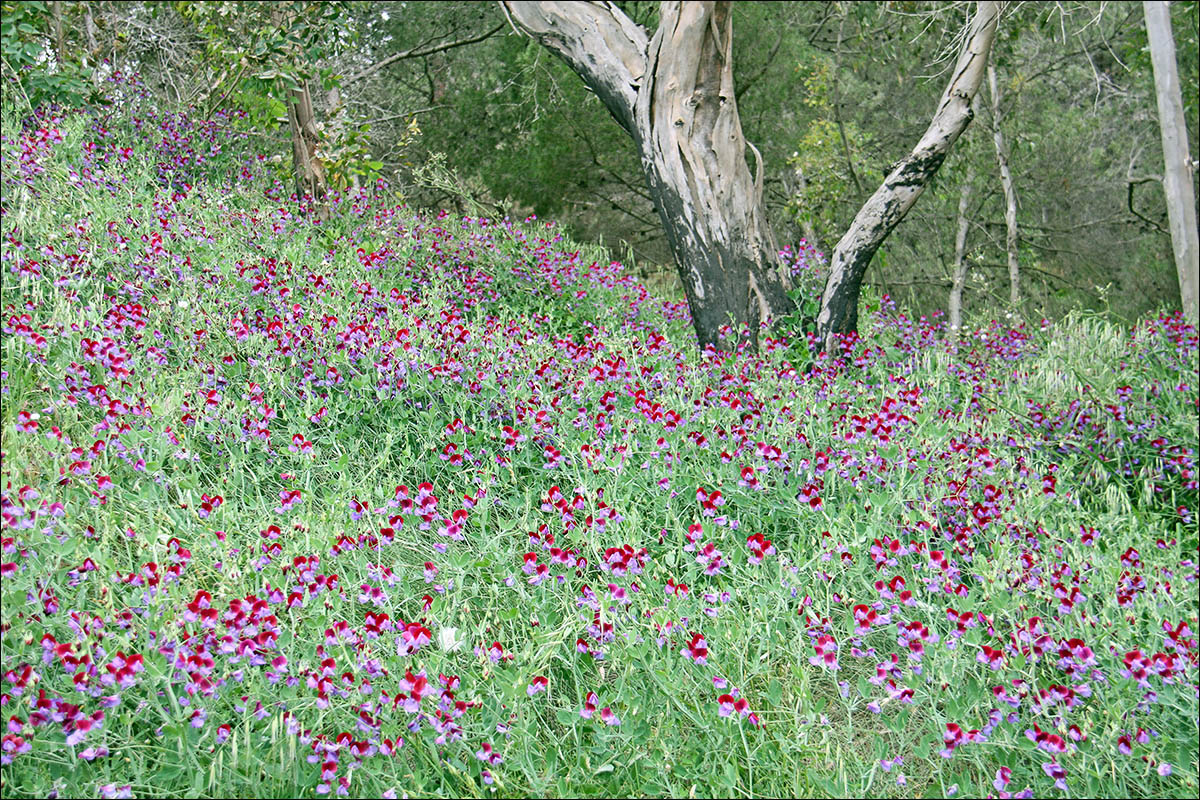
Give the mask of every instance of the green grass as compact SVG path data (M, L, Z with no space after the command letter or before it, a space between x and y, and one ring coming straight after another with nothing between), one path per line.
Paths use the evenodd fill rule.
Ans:
M844 357L789 367L801 345L783 342L760 355L700 354L678 306L646 294L597 248L557 238L556 227L416 214L382 193L345 205L327 225L312 226L271 188L276 176L236 138L177 121L196 151L220 142L220 156L159 171L163 124L136 98L111 113L112 140L99 138L86 114L50 122L64 141L34 148L43 170L22 183L19 124L4 115L3 406L4 554L2 687L12 761L0 769L6 797L130 792L137 796L312 796L323 782L312 741L344 732L370 749L403 736L396 756L339 754L336 774L352 796L864 796L985 795L1001 766L1013 769L1009 790L1059 795L1025 729L1087 735L1058 756L1073 796L1195 796L1197 763L1196 332L1171 316L1148 320L1133 333L1102 317L1071 317L1043 330L994 326L949 346L932 327L879 311L863 314L863 339ZM1155 697L1121 673L1126 652L1169 655L1162 622L1186 623L1176 676L1147 678ZM204 590L222 616L247 595L265 599L272 624L203 627L185 608ZM406 671L425 672L435 689L417 714L371 706L379 727L358 727L361 706L395 694ZM70 720L33 723L40 690L52 703L105 711L103 726L72 746ZM1074 686L1077 706L1009 709L991 690L1017 680L1037 691ZM460 675L461 737L438 742L438 674ZM395 630L367 639L367 612L426 626L433 642L398 656ZM947 722L979 730L994 708L1017 717L941 758ZM427 531L417 511L385 508L400 483L415 497L425 481L440 500ZM1076 637L1094 650L1098 674L1069 676L1053 653ZM117 652L143 654L146 666L124 689L101 682ZM693 524L725 555L721 571L707 575L684 538ZM1047 657L1032 659L1012 639L1037 616L1054 642ZM641 574L601 572L607 547L645 548ZM899 623L919 622L937 636L918 663L896 637ZM588 563L560 566L528 537L541 526ZM293 560L314 555L340 588L314 593ZM213 693L188 693L203 668L176 662L202 646L212 658ZM736 686L758 720L719 716L719 697ZM128 354L125 376L87 350L107 337ZM837 639L838 672L811 665L817 635ZM874 584L899 575L916 597L912 606L884 599ZM542 501L553 485L578 502L572 526ZM858 634L853 606L876 604L892 621ZM870 680L896 654L895 690L912 689L911 706ZM579 716L590 691L621 719L616 727ZM877 569L870 550L891 538L915 551ZM989 617L955 642L947 607ZM753 566L745 538L761 532L777 551ZM1158 733L1123 756L1117 738L1141 727ZM540 586L521 569L527 551L552 568ZM461 542L437 534L458 508L467 511ZM680 654L697 631L709 646L706 665ZM705 515L696 488L721 489L726 504ZM338 621L359 632L359 645L325 641ZM156 591L121 579L157 563ZM235 648L264 629L277 637L255 645L265 664ZM999 672L977 661L983 644L1006 651ZM150 413L122 413L88 395L99 384L109 398ZM179 545L191 554L177 579L165 574ZM1055 583L1088 598L1061 611ZM505 451L502 426L517 427L528 440ZM586 584L599 597L598 630L581 593ZM489 741L504 759L487 766L474 753ZM338 690L315 690L326 657ZM279 514L281 490L301 490L295 509ZM496 640L512 658L496 665L482 652ZM313 443L312 457L288 451L294 433ZM363 584L387 593L379 607L359 599ZM756 469L761 491L739 485L743 465ZM375 552L364 545L392 526L396 538ZM74 648L43 657L43 634ZM820 509L796 498L819 479ZM205 495L225 498L207 519L197 513ZM350 517L352 498L386 513ZM269 676L281 654L295 683ZM667 579L690 586L687 597L666 597ZM548 692L526 695L535 675L548 677ZM546 470L546 446L562 452L562 465ZM623 519L592 526L606 504ZM270 443L248 433L260 419L270 428ZM40 275L21 274L19 260L37 259ZM610 597L609 582L627 591L628 607ZM166 253L145 254L154 232ZM41 252L79 252L78 263ZM39 676L19 686L23 664ZM948 572L928 555L944 551Z

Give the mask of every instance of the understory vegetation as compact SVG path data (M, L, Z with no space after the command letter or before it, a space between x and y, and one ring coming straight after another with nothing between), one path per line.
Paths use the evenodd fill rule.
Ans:
M132 77L108 80L109 106L3 117L2 574L2 764L4 796L881 796L1197 796L1198 333L1177 314L1157 313L1131 325L1080 312L1054 323L983 326L951 339L940 319L910 319L881 297L866 298L861 333L820 354L804 336L775 332L750 351L748 331L728 330L724 348L699 350L683 299L653 293L603 249L567 239L554 222L421 212L397 201L384 182L332 197L328 221L306 214L236 112L207 119L163 112ZM815 252L784 251L801 290L817 292Z

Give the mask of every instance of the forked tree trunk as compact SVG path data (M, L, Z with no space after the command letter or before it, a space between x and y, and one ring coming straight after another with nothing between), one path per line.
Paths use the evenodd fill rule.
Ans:
M751 176L735 98L732 68L732 10L730 2L663 2L658 27L652 39L612 3L560 2L503 2L509 17L532 37L567 61L634 140L649 188L663 224L689 304L700 346L718 345L722 325L747 326L756 343L760 324L794 310L785 278L779 273L776 244L762 204L762 160L752 145L757 174Z
M642 166L679 268L701 345L715 344L721 325L747 326L756 342L760 323L794 309L777 268L778 248L764 211L762 158L751 144L757 171L753 178L746 163L746 148L735 99L732 66L732 4L728 2L663 3L658 29L649 43L646 74L636 97L635 123Z
M978 2L962 51L930 126L911 153L900 161L858 213L849 229L835 247L817 321L818 336L828 351L833 347L833 335L857 331L857 304L864 274L875 252L916 201L943 162L950 148L972 119L972 101L981 85L997 25L999 7L996 2Z
M676 261L701 346L717 343L722 324L747 325L757 338L759 323L794 310L785 279L778 271L775 242L762 205L762 163L754 147L757 175L751 177L733 89L730 2L662 2L659 27L652 40L612 2L504 0L501 5L512 22L569 63L633 139ZM972 117L970 104L980 85L997 24L998 4L980 1L952 77L930 127L910 155L902 160L862 209L835 250L818 320L818 332L828 348L833 334L856 330L858 298L864 271L881 243L914 203Z
M969 220L967 215L974 177L973 168L968 163L967 172L961 187L958 208L957 229L955 243L954 269L948 304L949 320L949 337L956 342L962 330L962 296L967 274L968 263L966 259L966 250Z
M1165 167L1163 183L1174 255L1180 285L1181 305L1190 323L1197 326L1200 301L1200 233L1197 229L1197 218L1191 171L1188 167L1189 157L1186 126L1168 2L1146 0L1143 4L1157 95L1157 101Z
M1001 127L1002 117L1000 106L1001 97L994 65L988 65L988 80L990 91L992 132L1000 178L1005 202L1006 246L1007 261L1010 283L1010 305L1015 308L1020 302L1019 281L1020 283L1018 252L1019 240L1017 218L1018 202L1009 162L1009 150Z

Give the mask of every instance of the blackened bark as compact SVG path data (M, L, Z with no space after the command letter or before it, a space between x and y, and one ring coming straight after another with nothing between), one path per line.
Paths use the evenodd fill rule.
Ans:
M635 138L650 191L655 200L688 298L700 346L718 345L721 326L746 327L755 346L761 323L795 310L784 278L779 274L776 243L765 214L762 196L762 166L758 152L750 146L758 164L758 176L752 176L746 164L746 147L737 108L732 69L732 8L729 2L663 3L658 28L647 47L647 67L635 99Z
M972 119L972 101L980 86L997 26L999 8L996 2L979 2L966 39L950 81L929 127L912 152L898 163L882 184L860 210L850 228L835 247L817 321L818 335L827 350L832 348L834 335L857 331L857 307L862 281L870 261L885 239L913 205L944 160L950 148Z

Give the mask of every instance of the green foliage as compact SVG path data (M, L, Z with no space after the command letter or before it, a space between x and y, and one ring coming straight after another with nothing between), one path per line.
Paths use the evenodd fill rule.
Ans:
M251 128L273 130L288 122L287 108L292 92L313 84L325 90L337 88L341 79L329 62L355 43L345 24L350 9L346 2L311 2L304 0L268 3L215 2L182 0L173 5L205 41L205 58L221 71L202 103L211 111L225 103L246 111ZM361 178L374 179L383 164L371 156L370 124L355 122L335 108L338 114L326 124L317 126L321 137L316 152L331 186L346 189Z
M54 21L48 3L39 0L3 3L0 21L0 56L3 60L4 74L3 92L6 104L17 102L14 96L18 91L28 111L52 103L70 107L100 103L101 99L91 82L92 68L83 62L59 58L55 52L53 38L50 33Z
M812 115L786 164L803 176L804 185L797 188L788 201L787 208L797 220L823 233L827 240L836 238L842 212L840 206L845 200L861 196L855 181L873 188L880 179L879 174L862 163L858 153L875 147L869 134L864 133L855 122L842 122L836 116L832 86L834 65L833 59L814 52L810 59L797 65L796 72L803 89L803 103Z
M209 91L210 109L227 101L249 112L251 123L259 127L272 127L286 120L285 110L289 92L314 79L332 85L332 74L317 65L337 44L336 27L344 8L343 3L291 2L274 3L198 2L175 2L175 9L192 24L205 43L205 59L220 68L220 75Z

